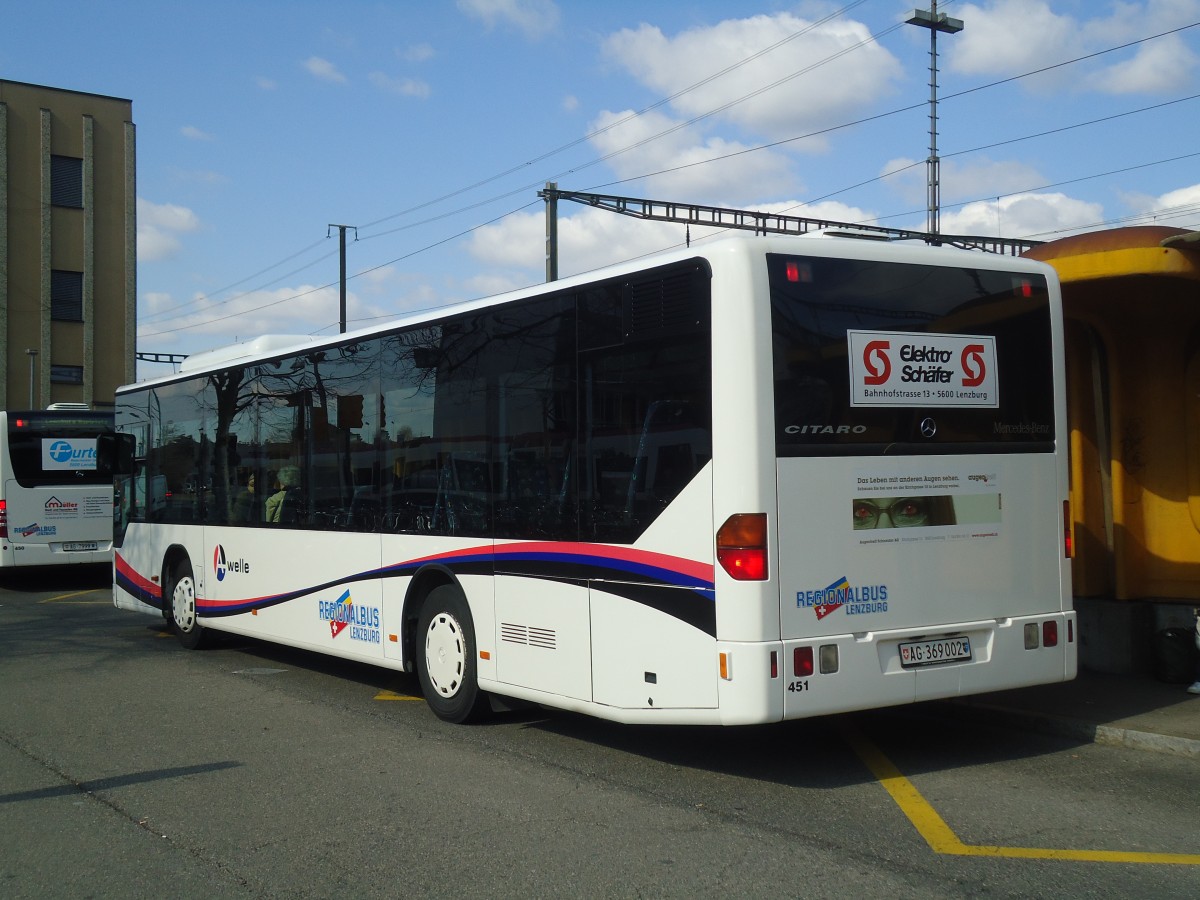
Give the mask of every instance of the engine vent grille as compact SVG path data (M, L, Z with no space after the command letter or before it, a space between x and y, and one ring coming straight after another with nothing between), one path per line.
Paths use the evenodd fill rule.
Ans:
M501 633L501 640L505 642L549 649L556 649L556 632L552 629L502 622L500 627Z

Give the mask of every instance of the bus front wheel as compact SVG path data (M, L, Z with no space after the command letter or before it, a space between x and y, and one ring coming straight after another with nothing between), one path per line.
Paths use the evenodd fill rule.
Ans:
M176 563L172 574L170 596L170 618L171 626L181 645L186 649L198 649L206 640L206 630L197 622L196 597L196 589L193 571L189 562L184 560Z
M434 589L424 601L418 623L416 662L422 690L429 706L438 717L451 723L462 723L482 717L489 709L486 695L478 688L475 635L470 610L460 591L455 586L445 585Z

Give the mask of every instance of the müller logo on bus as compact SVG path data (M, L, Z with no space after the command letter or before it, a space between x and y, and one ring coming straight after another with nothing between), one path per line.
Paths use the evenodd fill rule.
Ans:
M987 376L984 344L968 343L960 349L958 369L946 368L954 358L954 351L933 346L904 343L899 346L899 360L905 364L901 368L899 380L905 383L921 383L950 384L955 373L961 373L960 387L979 387ZM887 340L872 340L864 347L863 364L866 370L863 383L872 386L885 384L891 377L893 369L891 358L891 342Z
M213 566L217 581L223 581L227 572L243 574L248 574L250 570L249 562L240 558L236 560L227 560L225 550L221 544L215 546Z

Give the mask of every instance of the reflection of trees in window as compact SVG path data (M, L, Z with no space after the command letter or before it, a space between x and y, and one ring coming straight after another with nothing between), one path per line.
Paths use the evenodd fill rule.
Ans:
M582 400L580 431L581 454L586 461L580 474L581 538L619 542L635 541L711 458L711 339L708 277L698 268L682 266L630 283L626 289L593 289L581 298L580 373Z
M241 457L238 448L238 435L231 430L235 419L253 403L253 392L246 389L251 374L243 367L214 373L206 376L216 400L216 420L214 443L216 448L213 478L213 495L206 511L206 520L210 522L227 522L233 499L233 492L236 486L235 475Z
M206 492L211 482L212 441L205 430L215 408L215 397L209 384L204 380L186 380L154 389L149 409L153 447L147 455L147 464L152 473L161 474L166 480L166 488L171 494L164 517L169 521L198 521L202 519L206 501Z
M573 463L576 423L576 319L574 295L558 296L495 310L490 324L489 363L496 384L499 426L493 447L496 462L495 513L497 535L520 538L573 539L577 534Z
M157 388L155 463L177 495L176 520L257 522L279 469L294 465L302 472L297 523L307 527L542 539L633 541L706 463L710 454L710 349L707 282L694 266L685 266L489 309L341 346L314 349ZM259 516L244 517L237 502L251 473L255 479Z

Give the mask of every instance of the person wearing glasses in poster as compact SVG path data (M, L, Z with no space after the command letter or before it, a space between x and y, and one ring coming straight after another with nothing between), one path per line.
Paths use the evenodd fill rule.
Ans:
M853 500L853 527L856 531L886 528L900 528L957 524L952 496L883 496L883 497L861 498Z

